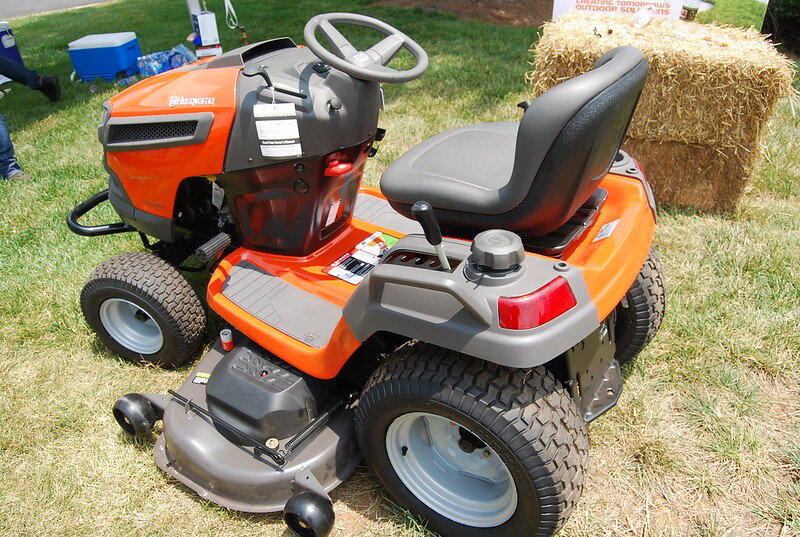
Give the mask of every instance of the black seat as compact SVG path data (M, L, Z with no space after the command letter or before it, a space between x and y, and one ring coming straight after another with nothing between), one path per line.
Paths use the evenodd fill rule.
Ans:
M608 172L620 147L649 70L646 59L638 49L631 47L618 47L603 55L589 72L555 86L530 104L520 122L486 123L457 128L440 133L416 145L388 167L381 178L381 189L395 210L411 218L411 205L418 200L426 200L434 207L441 226L449 234L459 236L491 228L509 229L526 236L544 235L564 224L597 188L599 180Z

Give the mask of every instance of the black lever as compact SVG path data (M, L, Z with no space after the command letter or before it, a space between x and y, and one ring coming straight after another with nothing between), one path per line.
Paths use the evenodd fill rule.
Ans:
M517 106L525 111L534 103L534 100L527 100L517 104Z
M412 215L420 224L428 242L435 248L441 264L445 270L451 271L450 265L442 245L442 234L432 206L426 201L416 201L411 208Z
M263 65L249 65L242 71L243 75L249 77L258 76L262 76L265 81L267 87L273 87L273 84L265 66Z
M304 93L281 87L274 85L269 75L265 66L260 64L258 65L250 65L244 68L242 74L247 77L260 76L264 79L267 88L269 88L276 92L282 93L303 99L309 97Z

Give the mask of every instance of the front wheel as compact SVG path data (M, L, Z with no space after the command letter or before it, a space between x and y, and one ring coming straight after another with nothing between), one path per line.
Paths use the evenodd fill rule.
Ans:
M148 362L164 367L173 367L181 364L193 354L200 345L206 324L206 314L199 297L186 279L173 267L163 260L145 252L128 252L109 258L98 266L89 277L81 294L81 307L87 322L106 344L125 359L135 362Z
M472 537L507 535L552 535L563 525L580 497L588 461L588 437L585 425L569 393L543 366L528 370L507 368L427 344L419 343L401 348L375 372L362 393L356 412L356 430L364 455L387 490L401 504L428 521L431 528L445 535Z

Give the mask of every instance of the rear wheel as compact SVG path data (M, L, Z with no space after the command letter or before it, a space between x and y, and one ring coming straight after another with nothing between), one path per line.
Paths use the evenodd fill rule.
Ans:
M661 262L656 252L652 249L635 281L616 310L615 338L616 348L615 358L622 364L629 362L642 351L653 338L661 326L665 310L665 288Z
M419 343L401 348L375 372L363 392L356 411L356 430L364 455L390 494L401 504L428 521L431 528L443 534L471 537L505 535L551 535L557 531L568 517L580 497L588 459L588 438L586 427L566 389L543 367L526 370L506 368L427 344Z
M173 367L181 364L197 350L206 326L206 314L198 295L185 278L173 267L163 260L145 252L128 252L109 258L96 268L89 277L81 294L81 307L87 322L107 345L124 358L136 362L147 362L166 367Z

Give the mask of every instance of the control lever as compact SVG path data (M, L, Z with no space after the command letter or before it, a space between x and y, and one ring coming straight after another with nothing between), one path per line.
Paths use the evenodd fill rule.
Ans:
M305 94L279 85L275 85L272 81L265 66L260 64L258 65L249 65L243 69L242 74L248 77L261 76L264 80L267 88L275 91L303 99L309 97Z
M263 65L248 65L242 72L243 75L249 77L258 76L262 76L265 81L267 87L269 88L273 87L273 84L265 66Z
M412 215L420 224L423 229L426 239L435 249L439 258L442 267L449 272L452 270L442 244L442 235L432 207L427 201L416 201L411 208Z

